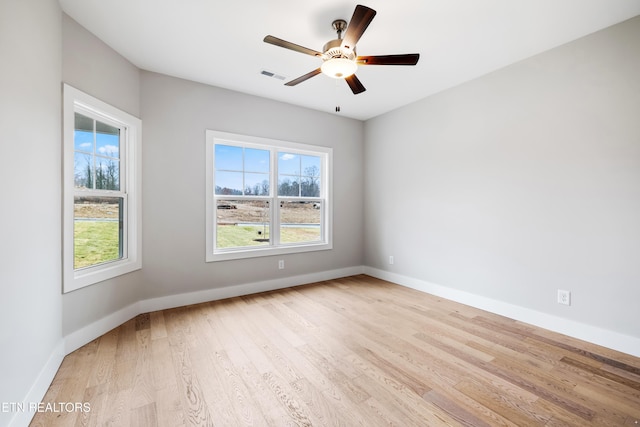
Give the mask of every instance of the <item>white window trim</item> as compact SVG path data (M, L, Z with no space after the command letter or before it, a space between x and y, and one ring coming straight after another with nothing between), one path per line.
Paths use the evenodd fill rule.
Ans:
M142 265L141 250L142 246L141 173L142 124L141 120L104 102L64 83L63 88L63 257L63 294L140 269ZM125 160L125 177L122 192L126 193L125 203L124 248L123 259L74 271L74 130L75 126L74 115L76 109L85 111L109 121L117 123L125 128L127 141L123 156Z
M332 233L333 213L332 158L333 150L329 147L317 146L273 139L207 130L206 135L206 262L249 258L326 250L332 249ZM314 155L322 154L326 159L322 165L322 173L325 178L325 185L321 187L322 197L325 202L321 213L323 220L323 235L321 241L295 244L261 246L215 251L215 215L214 150L215 144L223 144L225 143L251 145L255 144L255 148L276 147L280 149L290 149L302 154L306 153ZM274 171L274 163L278 160L271 158L271 170ZM277 191L277 180L275 184L271 183L272 191ZM272 202L272 219L274 215ZM266 199L271 199L271 197L262 197Z

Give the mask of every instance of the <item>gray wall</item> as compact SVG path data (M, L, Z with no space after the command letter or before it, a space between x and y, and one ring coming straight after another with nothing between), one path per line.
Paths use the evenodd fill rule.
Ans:
M149 72L142 72L142 114L144 134L143 163L143 225L145 294L147 298L255 282L362 265L363 261L363 161L363 122L323 113ZM205 129L216 130L332 147L334 162L334 250L221 262L205 263ZM277 270L277 259L285 259L286 270Z
M640 21L638 17L382 116L365 123L365 151L366 265L376 268L626 334L640 338L638 311L640 292L640 60L638 53ZM569 307L556 304L556 289L571 290L574 303ZM395 265L388 265L388 255L395 255Z
M60 10L57 0L36 1L0 1L0 126L2 201L0 212L0 340L0 402L23 402L62 339L61 322L61 204L60 163L61 107ZM0 425L6 426L15 413L0 411Z
M62 38L62 81L95 97L135 116L140 118L140 70L81 26L67 15L63 13ZM138 271L83 288L63 295L63 315L62 322L64 335L71 333L142 299L141 271Z

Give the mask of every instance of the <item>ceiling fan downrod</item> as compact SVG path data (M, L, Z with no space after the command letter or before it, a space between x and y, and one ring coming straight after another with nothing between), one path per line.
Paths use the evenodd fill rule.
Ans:
M341 19L337 19L332 22L332 26L337 33L339 41L340 40L342 40L342 34L347 27L347 23L346 21Z

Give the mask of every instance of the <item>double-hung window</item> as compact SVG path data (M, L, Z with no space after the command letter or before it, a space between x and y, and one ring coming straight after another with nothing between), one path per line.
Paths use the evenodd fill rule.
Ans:
M206 135L207 143L207 216L206 261L213 261L331 249L331 170L332 148L226 133L208 130Z
M72 87L64 85L63 189L63 281L64 293L141 268L140 246L141 242L140 176L141 120Z

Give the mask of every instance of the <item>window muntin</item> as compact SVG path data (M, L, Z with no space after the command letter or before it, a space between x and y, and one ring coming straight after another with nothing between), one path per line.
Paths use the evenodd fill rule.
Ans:
M316 250L331 249L330 175L331 149L288 142L211 131L207 131L207 261L212 261Z
M141 189L140 171L141 161L141 124L140 120L68 85L64 85L63 224L63 291L67 292L141 268L141 258L139 252L141 237L141 210L139 194Z

